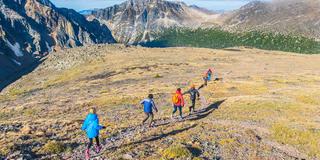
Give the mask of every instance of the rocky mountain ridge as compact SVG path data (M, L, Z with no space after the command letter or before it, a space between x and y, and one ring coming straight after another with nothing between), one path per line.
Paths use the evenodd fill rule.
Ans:
M23 69L27 68L32 64L37 62L39 58L43 57L49 52L53 50L58 50L62 48L67 48L91 44L102 43L115 43L110 31L105 25L101 25L98 21L87 21L85 17L73 10L69 9L55 7L49 0L0 0L0 59L0 83Z
M197 8L193 6L189 6L182 2L177 2L161 0L129 0L124 3L103 9L93 11L92 15L88 16L88 19L98 19L102 23L107 25L111 30L114 36L119 42L128 43L134 43L146 41L149 41L153 39L152 33L160 30L165 28L176 27L198 27L201 23L205 21L213 15L207 10L202 10L201 8Z
M277 33L290 34L297 35L297 34L318 39L320 39L320 1L312 0L275 0L271 2L254 1L230 13L227 13L220 16L221 21L223 21L223 25L225 29L233 31L246 31L255 30L272 32Z

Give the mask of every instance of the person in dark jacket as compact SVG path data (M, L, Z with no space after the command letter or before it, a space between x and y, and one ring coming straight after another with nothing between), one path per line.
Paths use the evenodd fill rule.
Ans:
M151 116L150 124L149 122L149 127L151 127L153 122L154 115L153 112L153 108L157 113L158 111L158 110L153 100L153 94L149 94L148 96L149 97L145 99L140 102L141 106L142 104L144 108L144 112L146 116L147 117L143 120L142 124L144 124Z
M191 105L189 108L189 115L193 113L194 112L195 112L196 99L198 98L198 99L200 98L200 94L199 92L195 87L195 85L192 85L191 87L187 92L183 93L183 95L188 94L190 95Z
M101 149L101 147L99 141L99 130L103 129L106 127L99 125L99 121L98 116L96 113L96 109L95 108L91 108L90 111L91 112L87 115L85 120L82 126L82 130L86 131L87 136L89 139L89 143L86 150L85 151L85 156L86 160L90 159L90 149L93 144L93 139L97 140L96 141L96 152L99 153Z

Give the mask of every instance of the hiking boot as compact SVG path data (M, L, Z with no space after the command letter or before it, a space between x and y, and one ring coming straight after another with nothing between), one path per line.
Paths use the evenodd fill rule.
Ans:
M87 149L85 151L85 159L88 160L90 159L90 151L91 150Z
M95 149L96 149L96 153L99 153L101 150L101 146L96 146Z
M171 118L173 121L174 119L174 115L172 113Z

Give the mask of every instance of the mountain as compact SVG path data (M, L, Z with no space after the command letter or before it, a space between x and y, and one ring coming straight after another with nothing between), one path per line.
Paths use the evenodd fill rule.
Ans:
M87 21L85 17L73 10L62 8L57 8L48 0L0 0L0 83L23 69L27 68L49 52L53 50L58 50L61 48L66 48L99 43L111 43L115 42L109 29L105 25L101 25L98 21Z
M180 27L197 27L208 18L212 15L200 10L199 8L191 7L182 2L176 2L161 0L129 0L124 3L103 9L93 11L92 15L88 16L88 20L97 19L101 22L109 27L117 41L125 43L134 43L144 41L148 41L152 39L152 33L160 30L164 28L167 28L175 26Z
M248 4L233 12L221 15L220 18L223 19L223 24L227 29L232 30L238 30L242 31L253 30L260 30L265 31L278 32L288 34L300 34L304 36L320 39L320 0L276 0L271 2L265 2L255 1Z
M190 5L189 7L199 11L202 12L209 14L216 14L217 12L216 11L212 11L208 9L201 7L200 7L196 5Z

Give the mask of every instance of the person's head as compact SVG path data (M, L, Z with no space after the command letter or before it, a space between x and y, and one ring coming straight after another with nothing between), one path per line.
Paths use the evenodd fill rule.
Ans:
M195 84L192 84L191 87L193 89L195 89Z
M153 99L153 94L149 94L148 97L149 99Z
M97 108L93 107L91 108L90 108L89 112L92 114L96 114L96 109Z
M177 88L177 92L181 92L181 88Z

